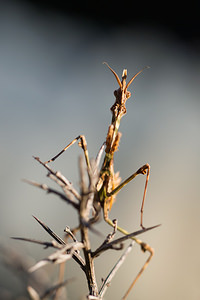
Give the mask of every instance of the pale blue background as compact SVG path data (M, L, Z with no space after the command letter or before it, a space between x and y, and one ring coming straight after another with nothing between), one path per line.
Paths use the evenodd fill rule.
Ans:
M125 178L147 162L151 165L151 172L144 212L144 225L149 226L162 223L161 227L140 237L154 247L156 254L151 264L134 289L134 299L163 300L173 299L196 300L200 298L199 275L199 230L200 226L199 172L200 131L199 70L198 41L193 40L193 44L185 43L165 27L158 28L152 25L129 27L117 27L110 30L82 20L51 13L45 15L27 5L4 4L0 12L0 125L1 191L0 232L3 242L8 241L10 236L23 236L51 240L33 219L31 215L35 215L45 222L61 236L66 225L73 226L77 223L76 213L69 206L52 196L48 196L43 192L22 182L22 178L32 179L42 183L52 184L45 176L45 170L31 158L33 154L46 161L79 134L86 134L90 155L94 157L105 138L111 117L109 110L114 101L113 92L117 85L113 76L102 62L107 61L120 76L123 68L128 68L128 76L132 75L146 65L152 66L136 79L130 89L132 97L127 104L127 114L122 120L120 129L122 136L119 149L115 158L115 170L120 170L121 177ZM126 187L118 196L111 213L111 218L118 218L119 222L130 231L138 230L140 216L139 211L143 192L144 178L140 177ZM141 254L139 249L136 245L133 251L114 280L105 299L119 299L144 261L145 255ZM81 150L75 145L52 166L60 170L78 187L79 178L78 167L78 156ZM86 294L86 281L71 261L66 268L66 279L74 276L79 279L77 289L76 282L68 286L69 299L79 299ZM115 252L109 252L97 260L98 278L105 277L119 255ZM37 260L46 256L40 247L26 244L26 251ZM5 275L1 273L0 284L13 289L13 282L5 282ZM106 235L111 229L107 226L101 225ZM13 247L23 246L18 242L12 242ZM102 241L94 237L96 245Z

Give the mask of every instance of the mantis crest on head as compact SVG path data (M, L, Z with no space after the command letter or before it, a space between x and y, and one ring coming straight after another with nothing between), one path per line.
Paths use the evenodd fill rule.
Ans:
M150 169L149 164L145 164L125 180L121 182L118 172L114 173L114 154L118 148L121 135L119 128L121 119L126 113L126 101L132 96L128 89L137 76L145 69L150 67L144 68L138 72L126 84L127 74L127 70L124 68L122 75L122 80L121 81L115 71L106 63L103 63L108 67L115 77L120 88L114 91L115 102L110 109L112 114L112 118L105 141L105 154L101 169L100 167L99 177L95 188L93 204L97 214L99 211L98 207L102 207L104 219L109 225L114 226L113 222L109 218L109 212L111 209L116 195L121 189L138 175L146 175L146 178L143 196L140 213L140 225L144 230L143 219L143 211L149 177ZM90 171L91 168L89 156L87 148L87 143L84 135L79 135L55 156L44 163L47 164L55 160L65 151L76 142L79 141L79 145L83 149L87 167ZM125 300L130 291L149 263L155 251L147 244L135 237L130 238L140 245L143 252L148 251L149 255L146 261L129 288L123 299ZM125 235L128 235L128 232L117 225L116 229Z

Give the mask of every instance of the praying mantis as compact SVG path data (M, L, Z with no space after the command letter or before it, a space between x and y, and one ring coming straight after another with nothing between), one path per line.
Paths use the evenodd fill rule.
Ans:
M126 113L126 101L131 97L131 93L128 90L128 88L139 74L147 67L144 68L135 74L128 83L126 83L127 75L127 70L124 68L122 75L122 80L120 80L116 72L106 63L103 63L110 69L117 81L119 88L114 91L115 101L111 108L112 118L106 138L105 147L105 154L100 172L98 181L95 188L94 198L93 202L95 210L99 212L98 208L102 206L104 219L110 226L114 226L113 222L109 218L109 213L111 209L117 193L138 175L146 175L146 178L143 196L140 213L140 225L144 230L143 219L143 211L150 171L150 167L148 163L145 164L125 180L120 183L119 173L114 173L114 154L118 148L121 135L119 128L121 119ZM55 160L70 147L77 142L83 150L87 167L89 169L91 168L86 139L84 135L79 135L55 156L44 163L47 164ZM131 237L135 242L140 245L143 252L148 251L149 255L143 266L137 275L123 299L125 300L130 291L149 263L154 254L154 250L147 244L135 237ZM128 236L128 232L117 225L117 230L123 234Z

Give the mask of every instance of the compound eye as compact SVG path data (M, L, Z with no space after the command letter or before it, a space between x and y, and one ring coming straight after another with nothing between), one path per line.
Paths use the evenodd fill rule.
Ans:
M126 97L127 99L131 97L131 92L127 91L126 93Z

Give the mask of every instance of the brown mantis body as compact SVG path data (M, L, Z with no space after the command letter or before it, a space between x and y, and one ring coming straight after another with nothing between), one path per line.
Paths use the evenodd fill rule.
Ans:
M143 70L140 71L134 75L128 83L126 83L127 73L126 69L123 70L122 79L121 81L113 69L106 63L105 63L114 75L119 85L118 89L114 91L115 98L115 102L111 108L112 116L112 120L108 130L105 144L106 146L105 151L105 155L101 169L98 182L95 189L94 204L100 205L103 209L104 220L110 225L113 226L113 222L109 219L108 215L114 201L116 195L122 188L139 174L146 175L146 179L141 209L141 216L140 225L144 230L143 221L143 210L149 176L150 168L149 164L145 164L129 177L121 183L120 182L119 173L114 173L114 154L118 148L121 134L118 130L120 125L121 118L126 114L126 109L125 104L128 98L130 98L131 94L127 89L135 79ZM87 167L90 169L90 163L85 136L81 135L77 137L60 152L58 154L44 164L51 163L72 145L79 140L79 144L84 152ZM142 250L149 252L149 256L145 263L128 290L123 299L125 299L133 286L149 263L154 253L153 249L148 245L135 237L131 237L135 242L140 245ZM128 235L127 231L118 226L117 225L117 230L126 235Z
M122 76L122 81L120 82L118 75L107 65L116 78L119 85L119 89L114 91L114 93L116 100L114 104L111 108L112 116L112 121L107 134L106 143L105 156L103 164L101 169L99 182L97 186L97 197L103 208L104 215L104 219L108 222L108 214L113 204L116 193L139 174L147 174L146 181L141 209L141 227L144 228L143 223L143 211L144 203L149 175L150 165L146 164L138 170L127 179L120 184L118 183L120 182L119 173L114 174L114 162L113 160L115 151L118 149L121 134L118 130L122 116L126 114L126 109L125 104L128 98L130 98L131 94L127 89L128 87L133 81L142 71L142 70L132 77L132 79L126 85L127 71L128 70L124 70Z

